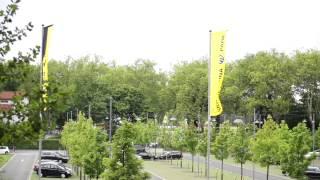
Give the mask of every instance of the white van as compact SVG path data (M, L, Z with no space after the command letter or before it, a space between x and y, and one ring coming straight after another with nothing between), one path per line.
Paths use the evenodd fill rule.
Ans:
M0 154L8 154L10 152L8 146L0 146Z

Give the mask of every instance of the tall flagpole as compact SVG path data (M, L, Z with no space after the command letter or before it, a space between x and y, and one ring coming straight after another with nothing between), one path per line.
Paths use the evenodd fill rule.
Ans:
M40 55L41 53L40 60L40 91L44 90L43 89L43 60L42 53L43 55L43 51L42 47L41 50ZM42 138L40 133L39 138L39 163L38 172L39 180L41 179L41 159L42 143ZM44 123L43 122L42 111L42 107L40 106L39 116L40 118L40 124ZM44 29L44 25L42 25L42 34L41 39L43 42ZM42 99L43 97L41 93L40 102L41 103L42 103ZM40 127L41 129L41 126Z
M211 32L213 31L209 30L210 35L209 42L209 51L208 68L208 134L207 151L207 179L210 179L210 146L210 142L211 136L210 132L211 128L211 124L210 107L211 87Z

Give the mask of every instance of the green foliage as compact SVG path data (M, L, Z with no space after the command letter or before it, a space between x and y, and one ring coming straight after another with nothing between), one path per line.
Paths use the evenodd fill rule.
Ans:
M170 106L174 109L175 113L179 119L183 119L186 117L189 119L196 119L198 112L202 112L206 111L207 107L207 85L208 81L207 76L207 60L198 60L200 61L195 61L189 64L187 63L183 63L179 65L176 65L174 70L175 72L171 77L169 81L168 88L168 95L172 102Z
M149 179L149 174L145 172L142 172L143 167L142 162L135 157L135 151L133 146L133 142L136 137L135 129L133 125L127 122L125 122L116 132L113 139L112 146L112 157L109 159L104 159L104 165L107 167L103 173L102 177L107 180L128 180L126 179L138 180Z
M251 153L249 147L250 141L252 137L252 131L244 124L239 124L236 130L232 135L230 138L230 145L229 149L230 155L234 158L235 162L243 164L248 160L251 158Z
M174 147L175 148L182 152L183 151L185 150L187 145L186 142L186 138L185 129L182 127L176 127L178 128L174 129L173 134L172 141L173 139L173 144L172 144Z
M310 132L307 127L305 123L300 123L295 127L294 127L288 137L288 145L286 149L284 149L281 158L281 166L282 170L288 173L290 177L300 179L304 177L304 172L311 163L312 159L313 158L305 158L304 155L308 153L312 144L312 138Z
M195 155L197 151L196 147L197 149L198 139L198 135L196 131L197 129L192 126L191 127L189 126L185 131L186 147L188 152L190 152L192 156L192 173L194 170L194 155Z
M171 139L172 135L171 130L167 129L169 128L164 127L160 129L159 140L159 142L164 149L166 149L172 147L172 143Z
M267 166L267 178L269 175L269 167L270 165L278 163L280 160L279 154L281 143L279 140L278 134L276 133L278 129L278 124L275 123L272 119L268 119L265 123L263 127L257 132L256 137L256 138L252 140L250 144L250 148L252 152L253 161L257 162L263 167Z
M156 142L159 132L159 128L155 123L151 122L146 123L140 122L138 122L134 124L134 126L136 134L136 138L134 139L134 143L137 144L149 144L152 142Z
M91 177L99 177L102 172L105 168L102 161L104 157L108 155L106 139L106 135L98 128L94 127L91 119L86 119L80 112L79 116L78 121L74 122L74 121L67 122L64 127L61 137L61 142L67 149L69 153L71 159L71 163L76 166L84 168L86 173Z
M219 134L218 134L212 147L212 151L214 155L217 159L222 160L228 158L229 154L229 148L228 150L229 144L229 140L232 135L232 133L229 122L224 122L224 123L220 125Z

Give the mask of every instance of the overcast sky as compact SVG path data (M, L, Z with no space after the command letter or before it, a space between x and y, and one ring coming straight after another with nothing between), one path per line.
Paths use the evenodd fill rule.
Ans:
M51 58L64 60L67 56L78 57L90 54L101 55L105 61L115 60L119 64L130 64L139 58L154 60L162 70L169 70L173 64L183 60L191 60L209 56L209 30L227 30L227 60L231 61L242 58L249 53L254 53L261 50L269 50L274 48L289 54L298 49L303 50L312 48L319 49L320 45L320 26L319 22L320 12L320 2L316 0L227 0L220 1L214 0L102 0L22 0L19 10L15 19L15 24L24 24L32 20L35 27L26 39L16 45L16 49L22 50L40 43L41 37L41 24L54 24L51 48L49 54ZM9 0L0 0L1 7Z

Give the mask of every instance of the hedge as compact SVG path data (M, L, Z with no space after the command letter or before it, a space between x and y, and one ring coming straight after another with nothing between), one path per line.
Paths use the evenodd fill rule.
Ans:
M42 141L42 149L47 150L55 150L64 149L62 145L60 143L58 139L47 139ZM16 149L39 149L39 145L38 141L34 142L31 143L29 142L24 142L16 144Z

